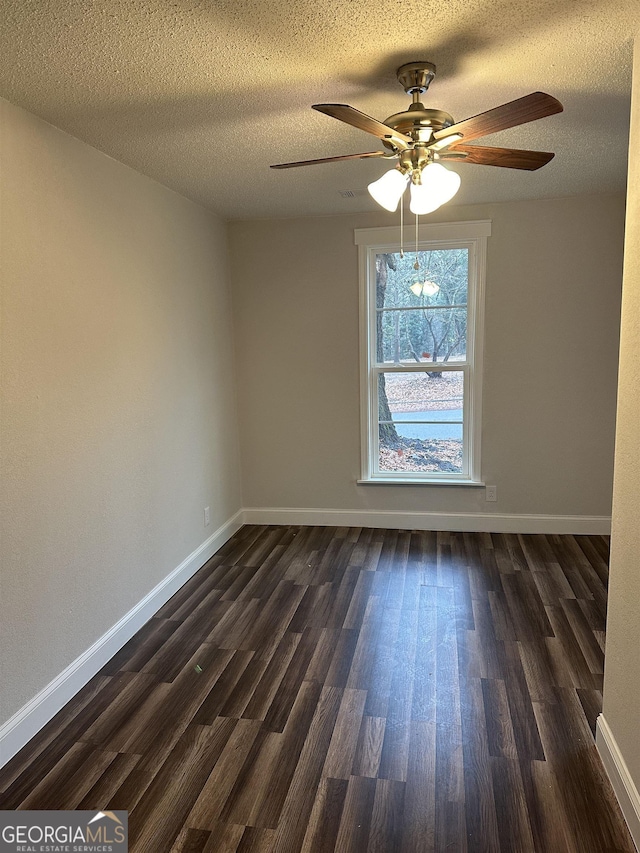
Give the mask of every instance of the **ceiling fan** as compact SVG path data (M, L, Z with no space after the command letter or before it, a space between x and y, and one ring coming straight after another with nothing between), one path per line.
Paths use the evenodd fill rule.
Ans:
M281 169L346 160L374 158L396 159L396 166L367 188L375 200L390 211L395 211L407 185L411 181L411 211L417 214L429 213L454 196L460 184L459 176L445 168L440 161L455 161L533 171L542 167L554 157L554 153L497 147L468 145L469 141L560 112L564 109L558 100L544 92L535 92L459 122L446 112L425 107L419 98L427 91L436 73L435 65L425 60L403 64L397 71L397 79L412 100L407 110L389 116L383 123L345 104L315 104L312 108L381 139L385 150L338 156L275 165L270 168Z

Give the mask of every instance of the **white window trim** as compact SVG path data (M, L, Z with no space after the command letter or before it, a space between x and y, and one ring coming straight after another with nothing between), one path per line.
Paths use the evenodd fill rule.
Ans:
M468 337L467 363L462 367L457 363L438 365L438 369L465 371L465 385L463 444L465 456L462 474L375 472L375 456L378 451L377 372L371 368L375 361L375 340L371 330L375 328L375 299L370 297L376 290L369 287L371 276L375 276L375 257L378 253L397 252L400 234L399 227L356 229L353 236L359 252L360 303L360 395L361 417L361 477L358 484L386 484L484 486L481 476L481 438L485 287L487 239L491 234L491 220L419 225L418 244L438 244L438 248L463 247L469 248ZM405 226L403 240L408 253L415 244L415 226ZM424 365L403 365L402 371L424 371ZM473 438L469 442L469 429Z

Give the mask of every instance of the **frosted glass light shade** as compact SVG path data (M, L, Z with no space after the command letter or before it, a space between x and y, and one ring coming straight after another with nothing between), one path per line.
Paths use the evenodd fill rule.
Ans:
M397 169L392 169L384 174L382 177L368 185L368 191L377 203L390 212L395 212L409 180L409 176L403 174Z
M410 285L409 289L417 296L425 295L426 296L433 296L441 289L436 283L426 280L423 282L417 281Z
M452 198L458 190L460 185L460 177L457 173L450 171L440 164L432 162L423 169L421 175L421 184L411 184L411 196L410 209L412 213L421 215L432 212Z

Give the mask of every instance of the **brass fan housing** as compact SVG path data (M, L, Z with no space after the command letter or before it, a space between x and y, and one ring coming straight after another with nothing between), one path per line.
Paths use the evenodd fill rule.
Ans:
M453 116L445 112L437 109L428 109L419 101L414 103L405 111L394 114L385 119L384 123L395 130L410 136L417 142L420 141L427 142L435 131L454 124ZM382 140L384 146L393 150L394 146L390 141Z

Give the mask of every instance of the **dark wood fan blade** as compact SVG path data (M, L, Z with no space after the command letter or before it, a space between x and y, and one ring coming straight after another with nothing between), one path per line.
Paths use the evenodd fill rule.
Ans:
M456 153L463 153L467 156L460 162L534 171L542 167L553 159L555 153L495 147L459 144L451 147L450 151L440 154L440 159L448 159L449 152L452 155L450 159L454 160Z
M337 156L332 157L308 160L274 165L269 168L276 169L282 169L310 165L326 163L345 160L364 159L384 156L388 152L380 151L370 152Z
M352 107L342 104L313 104L313 109L342 121L350 125L373 135L380 139L385 139L392 142L394 146L402 150L410 146L413 141L410 137L403 134Z
M434 138L438 140L455 133L462 133L464 142L561 112L564 108L557 99L543 92L536 92L528 95L452 125L434 133Z

